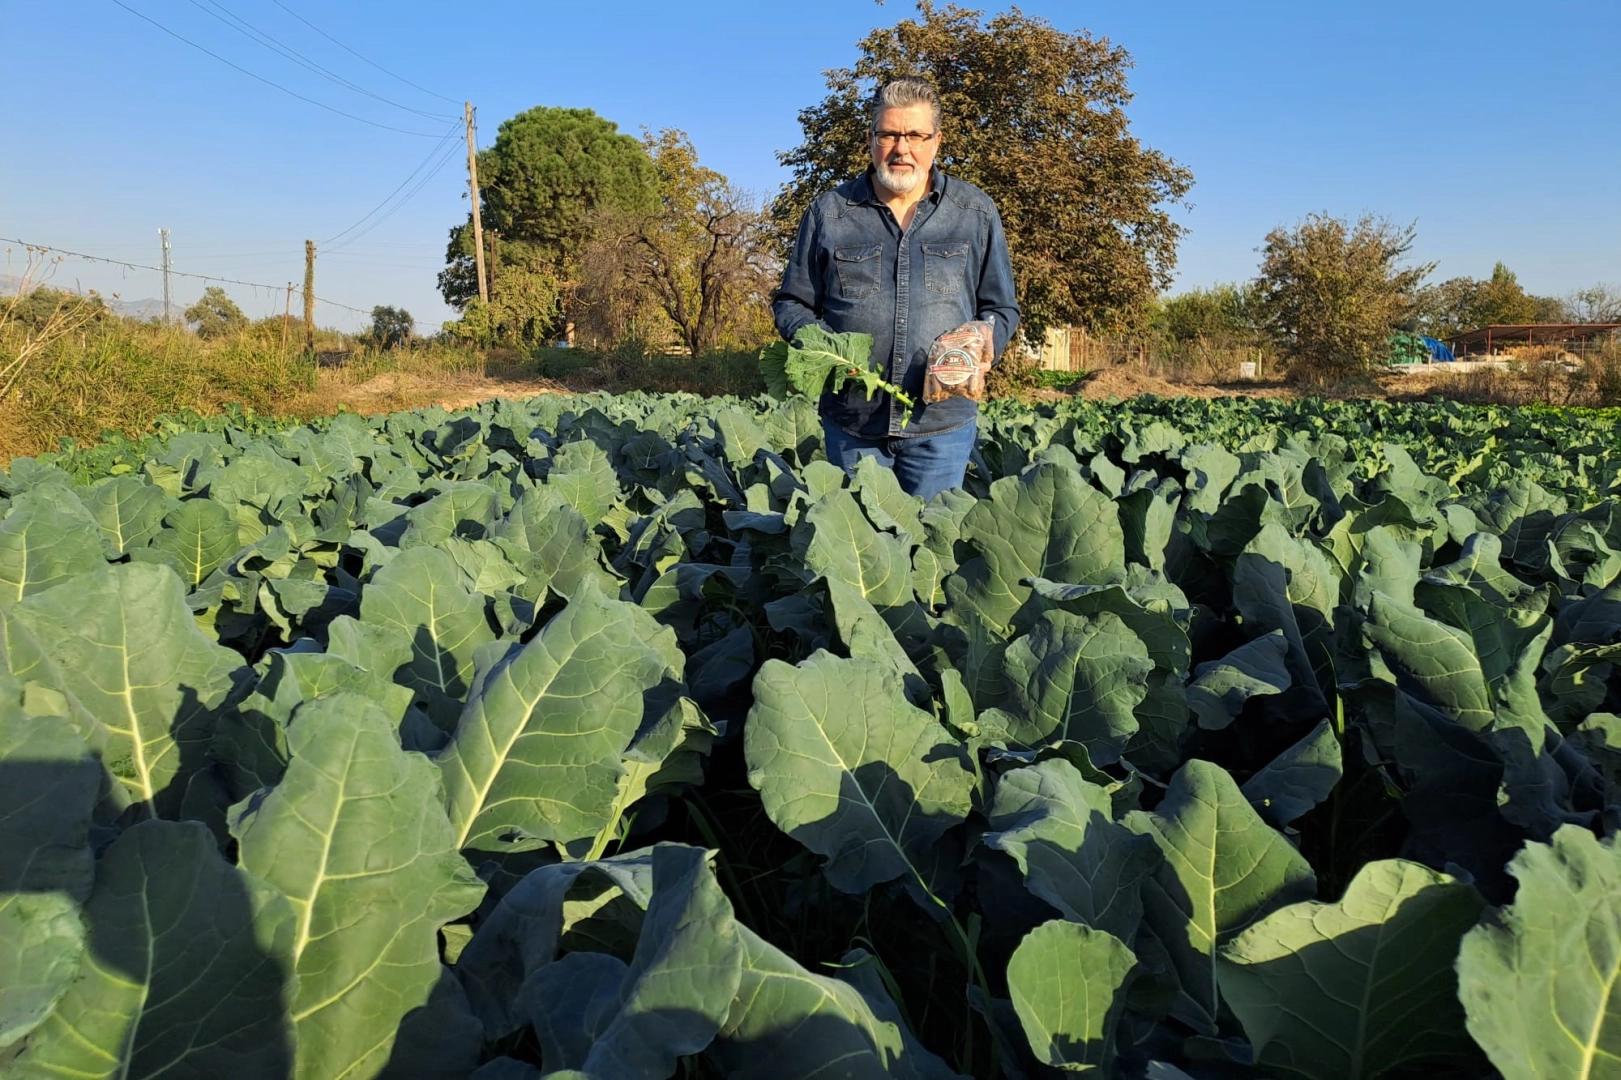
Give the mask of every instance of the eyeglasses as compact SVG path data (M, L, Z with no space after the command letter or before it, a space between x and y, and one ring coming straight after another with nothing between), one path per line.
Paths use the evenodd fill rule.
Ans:
M931 141L938 137L939 132L923 132L911 131L907 132L885 131L873 131L873 136L880 146L893 147L899 144L903 139L913 146L925 146Z

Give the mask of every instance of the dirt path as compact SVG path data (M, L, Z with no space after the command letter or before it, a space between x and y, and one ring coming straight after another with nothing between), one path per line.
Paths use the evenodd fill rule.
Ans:
M363 416L421 408L436 404L452 410L470 407L497 398L519 400L542 394L574 392L561 383L541 377L507 378L472 374L427 376L404 373L386 373L357 384L345 384L340 377L322 377L316 391L290 404L286 411L295 415L331 414L344 407Z
M465 408L498 398L521 400L541 394L578 392L573 388L548 378L476 375L387 373L356 384L346 383L339 374L323 375L316 391L290 404L286 412L297 415L331 414L341 407L366 415L420 408L436 404L449 409ZM1062 400L1076 395L1091 400L1127 399L1138 396L1217 398L1227 397L1288 398L1303 396L1298 390L1279 381L1247 381L1218 384L1178 383L1121 366L1097 371L1072 390L1037 390L1032 396L1038 400ZM1412 376L1380 376L1375 385L1364 384L1316 395L1335 399L1366 398L1401 400L1425 400L1439 388L1435 379Z
M1279 380L1237 381L1215 384L1177 383L1123 367L1104 368L1090 376L1074 391L1081 397L1094 400L1123 399L1149 394L1164 397L1185 396L1203 398L1236 397L1265 398L1293 398L1312 396L1338 400L1361 399L1404 401L1423 401L1437 395L1472 400L1480 391L1445 373L1384 374L1336 388L1314 391L1308 394ZM1055 399L1069 395L1069 391L1050 391L1043 395Z
M1151 375L1121 367L1103 369L1091 375L1080 384L1078 395L1088 399L1124 399L1144 395L1165 397L1188 396L1206 398L1241 396L1256 397L1295 397L1294 391L1280 383L1259 381L1228 384L1192 384L1176 383Z

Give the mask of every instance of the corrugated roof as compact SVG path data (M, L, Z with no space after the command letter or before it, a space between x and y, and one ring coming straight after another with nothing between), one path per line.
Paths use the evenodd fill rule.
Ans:
M1621 329L1621 322L1605 323L1559 323L1491 325L1468 331L1448 338L1446 342L1454 348L1489 342L1509 342L1520 340L1532 343L1539 338L1548 342L1567 340L1573 338L1589 338Z

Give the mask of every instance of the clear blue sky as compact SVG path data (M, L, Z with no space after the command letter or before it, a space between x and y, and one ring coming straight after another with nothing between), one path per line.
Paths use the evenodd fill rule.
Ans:
M1134 55L1132 125L1140 139L1190 167L1194 174L1178 288L1251 277L1267 229L1321 209L1343 217L1371 211L1419 226L1414 258L1438 262L1437 277L1486 275L1503 259L1531 291L1556 295L1600 280L1621 285L1621 4L1614 0L1209 3L1097 4L1028 0L1024 12L1112 39ZM361 124L292 98L182 43L109 0L7 1L0 5L0 235L142 263L157 262L159 226L171 228L175 269L276 284L301 279L303 240L332 238L379 204L434 149L435 141ZM909 4L832 0L817 5L497 2L471 6L403 0L280 0L346 46L449 101L411 89L333 44L271 0L124 0L130 7L253 72L325 104L382 123L436 135L449 130L464 98L477 105L483 146L503 119L537 104L592 108L634 134L644 127L686 129L706 163L765 196L786 179L773 154L798 143L797 111L823 96L822 70L852 63L860 36L913 14ZM434 288L447 228L466 215L464 154L451 151L447 164L392 216L348 246L322 245L316 294L364 309L381 302L406 306L426 329L450 315ZM234 14L347 81L443 120L408 113L329 82L238 33L209 12ZM68 261L56 278L137 299L162 295L157 275ZM250 314L280 311L283 294L228 287ZM353 329L362 319L327 307L320 321ZM176 298L187 303L205 283L181 278Z

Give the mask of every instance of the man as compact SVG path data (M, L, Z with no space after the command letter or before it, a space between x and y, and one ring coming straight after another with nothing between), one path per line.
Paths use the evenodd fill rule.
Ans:
M1011 340L1019 321L1006 238L995 206L985 192L934 167L941 136L940 107L935 89L926 79L904 76L881 86L869 107L871 165L864 174L815 199L802 218L784 278L772 301L776 327L785 340L811 321L837 332L859 331L873 336L872 362L918 404L910 413L887 393L867 399L865 390L853 381L839 394L825 394L819 404L829 459L848 470L868 454L894 470L903 489L925 499L962 484L977 429L978 403L966 397L950 397L925 406L922 394L930 345L939 337L975 320L992 321L994 348L982 365L987 370Z

